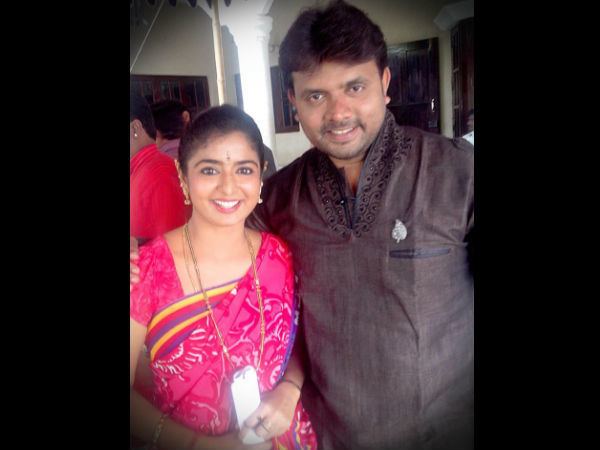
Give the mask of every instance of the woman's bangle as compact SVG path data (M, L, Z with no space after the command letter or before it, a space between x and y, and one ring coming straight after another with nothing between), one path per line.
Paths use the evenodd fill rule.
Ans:
M301 392L302 390L301 386L300 386L295 382L291 380L284 378L282 378L279 383L281 383L286 382L291 384L294 386Z
M156 426L155 427L151 443L151 449L156 449L157 447L157 443L164 426L165 419L167 418L168 414L162 414Z

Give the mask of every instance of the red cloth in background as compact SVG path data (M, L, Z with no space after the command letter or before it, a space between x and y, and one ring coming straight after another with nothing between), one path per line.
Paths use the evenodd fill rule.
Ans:
M173 159L158 150L154 143L141 149L130 161L130 235L139 238L151 239L168 231L183 225L191 214L191 207L184 205L184 198Z

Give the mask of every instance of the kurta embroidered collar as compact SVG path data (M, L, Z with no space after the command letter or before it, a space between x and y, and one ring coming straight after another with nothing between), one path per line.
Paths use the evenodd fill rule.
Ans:
M360 176L354 211L349 211L345 197L346 183L341 174L325 153L313 149L309 161L309 177L314 176L316 188L316 194L320 199L318 208L331 230L344 237L349 237L352 232L358 237L369 231L376 218L381 205L383 194L387 187L392 172L404 158L413 143L413 139L405 134L405 128L398 126L391 112L387 110L381 130L368 151Z

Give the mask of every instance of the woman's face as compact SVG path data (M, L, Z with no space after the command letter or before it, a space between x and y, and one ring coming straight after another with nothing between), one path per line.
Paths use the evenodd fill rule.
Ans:
M194 211L194 216L203 222L215 226L229 226L242 224L255 207L259 198L261 181L258 155L251 145L246 135L238 131L212 138L207 146L200 148L188 159L185 177Z

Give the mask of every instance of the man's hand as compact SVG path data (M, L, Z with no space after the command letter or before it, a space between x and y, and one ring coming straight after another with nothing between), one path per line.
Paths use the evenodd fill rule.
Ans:
M130 292L132 291L133 285L139 282L139 267L135 264L139 258L138 247L138 243L135 237L130 236Z

